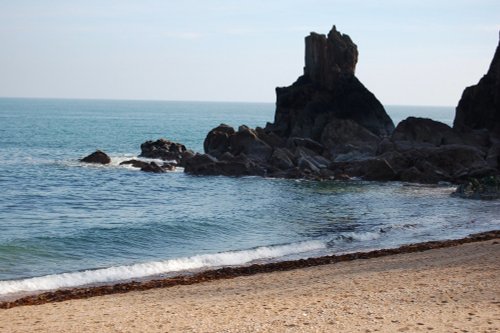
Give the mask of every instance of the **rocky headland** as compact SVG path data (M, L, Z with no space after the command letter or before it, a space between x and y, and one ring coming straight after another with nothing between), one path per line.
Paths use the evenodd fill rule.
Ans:
M243 125L236 129L223 123L210 130L204 141L204 153L194 153L183 145L163 139L145 142L141 147L141 156L168 161L161 165L154 162L127 161L145 171L164 172L180 164L188 174L238 176L253 175L284 178L329 179L345 179L358 178L369 180L432 183L445 182L462 183L473 178L498 177L500 164L500 43L497 49L488 72L476 85L466 88L457 108L453 127L430 119L410 117L399 123L396 127L380 102L356 77L355 72L358 56L357 46L348 36L338 32L335 25L327 35L312 33L305 38L305 62L304 73L291 86L276 88L277 101L274 122L254 129Z

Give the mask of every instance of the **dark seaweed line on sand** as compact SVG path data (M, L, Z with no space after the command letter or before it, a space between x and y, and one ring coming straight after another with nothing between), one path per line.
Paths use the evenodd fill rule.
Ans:
M134 281L110 285L57 290L24 297L13 301L7 301L0 303L0 310L25 305L34 305L78 299L83 299L98 296L136 291L141 291L156 288L163 288L181 285L187 285L223 279L228 279L243 276L248 276L257 274L298 269L360 259L367 259L399 254L411 253L456 246L467 243L478 242L500 238L500 229L487 232L474 234L464 238L455 240L433 241L406 245L392 249L384 249L367 252L361 252L339 255L333 255L314 258L263 264L256 264L240 267L229 267L206 271L189 276L182 276L138 282Z

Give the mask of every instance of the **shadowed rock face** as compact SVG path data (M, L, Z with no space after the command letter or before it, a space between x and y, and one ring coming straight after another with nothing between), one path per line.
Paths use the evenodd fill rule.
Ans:
M306 46L304 74L292 86L276 89L277 99L277 105L274 124L268 125L267 129L272 130L281 136L288 137L306 137L319 141L324 137L323 132L325 128L329 123L338 119L346 119L354 121L378 136L390 135L394 129L394 124L378 100L355 76L355 69L358 58L357 47L348 36L338 32L334 25L328 36L312 33L305 39Z
M462 131L481 129L487 129L499 138L500 136L500 40L489 69L486 75L481 78L477 85L471 86L465 89L456 110L456 115L453 126L455 130Z

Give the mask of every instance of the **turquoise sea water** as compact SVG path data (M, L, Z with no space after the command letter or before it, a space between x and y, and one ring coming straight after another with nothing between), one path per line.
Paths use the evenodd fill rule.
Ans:
M264 126L274 115L274 104L182 102L15 99L0 99L0 298L18 293L171 274L198 269L314 256L395 246L413 242L461 237L471 233L500 228L500 203L462 200L450 197L453 186L423 186L399 183L355 182L318 182L247 177L242 178L189 176L180 171L164 174L149 174L118 165L120 161L138 156L141 142L162 137L183 143L193 150L202 151L203 139L208 131L222 122L232 125ZM454 108L387 106L388 111L395 122L409 115L426 116L449 123L453 121ZM77 159L101 148L112 156L112 166L93 166L82 164Z

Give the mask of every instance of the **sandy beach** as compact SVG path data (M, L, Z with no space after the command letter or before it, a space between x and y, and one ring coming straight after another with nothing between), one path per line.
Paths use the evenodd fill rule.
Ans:
M500 241L497 239L414 253L400 254L365 260L357 260L294 270L212 281L186 286L178 286L31 306L23 306L0 310L0 332L496 332L500 331Z

